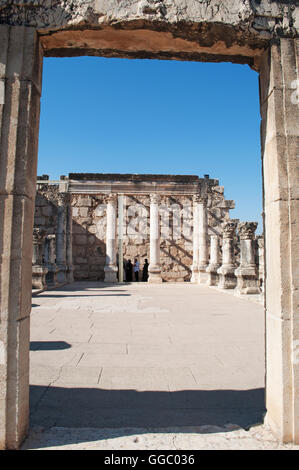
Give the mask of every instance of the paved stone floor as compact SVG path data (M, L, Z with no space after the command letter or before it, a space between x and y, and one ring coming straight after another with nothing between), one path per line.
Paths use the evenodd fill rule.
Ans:
M241 444L258 447L264 445L258 437L264 434L268 447L275 448L278 444L263 426L254 427L264 419L264 317L261 305L206 287L189 284L174 284L152 285L140 283L113 285L94 283L75 283L59 289L44 292L33 298L31 322L31 434L22 448L153 448L223 448L239 448Z

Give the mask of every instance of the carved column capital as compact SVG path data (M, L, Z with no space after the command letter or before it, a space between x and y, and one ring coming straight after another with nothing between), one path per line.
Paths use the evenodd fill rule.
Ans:
M223 238L233 238L237 227L237 222L232 220L228 220L222 224L222 228Z
M263 249L264 247L264 237L263 235L259 235L258 237L257 235L257 241L259 248Z
M245 240L247 239L252 240L254 237L255 231L257 227L258 223L256 222L240 222L238 225L238 233L241 240Z
M60 191L57 195L57 202L58 206L64 206L68 204L70 200L69 194L67 193L60 193Z
M198 194L194 194L193 197L193 201L194 205L195 203L199 203L200 201L200 195Z
M50 234L45 237L49 240L54 240L56 237L56 235L54 234Z
M198 201L199 203L204 205L206 206L208 201L208 197L205 195L198 195L199 197L198 196Z
M152 193L151 195L150 193L150 200L151 204L158 204L160 201L160 195L156 193Z
M115 193L110 193L107 200L107 203L111 205L116 206L117 202L117 194Z
M34 228L33 231L33 243L39 245L37 244L41 244L44 238L45 238L46 232L43 230L39 228Z

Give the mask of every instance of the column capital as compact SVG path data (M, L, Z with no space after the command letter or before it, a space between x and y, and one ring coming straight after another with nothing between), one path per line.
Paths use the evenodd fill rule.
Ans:
M56 237L56 235L54 234L50 234L45 237L49 240L54 240Z
M210 237L210 238L215 240L219 239L219 235L215 234L211 234Z
M200 195L198 194L194 194L193 197L193 201L194 205L195 203L199 203L200 201Z
M257 239L257 241L259 248L264 248L264 236L262 235L260 235L256 237Z
M160 195L156 193L151 193L150 196L150 200L151 204L158 204L160 201Z
M198 200L197 202L201 204L206 206L208 201L208 197L204 195L198 195Z
M257 228L258 224L257 222L240 222L238 225L238 233L241 240L247 240L245 239L253 240L256 228Z
M117 202L117 194L115 193L110 193L108 197L107 202L108 204L116 206Z
M233 220L228 220L230 221L227 221L222 224L223 238L232 238L234 237L238 222Z
M62 207L68 204L70 200L69 193L64 193L58 192L57 195L56 199L58 206Z
M42 243L43 239L45 238L46 234L45 230L43 230L39 228L34 228L33 231L33 242L34 244L38 244Z

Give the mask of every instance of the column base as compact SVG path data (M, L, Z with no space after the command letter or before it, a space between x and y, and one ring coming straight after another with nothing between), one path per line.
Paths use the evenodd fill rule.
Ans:
M111 283L117 283L118 281L118 270L116 266L105 266L104 269L105 276L104 278L104 282Z
M198 283L198 274L199 276L198 269L196 268L193 270L192 268L192 275L190 281L192 283L196 283L194 284Z
M257 275L255 267L240 267L235 270L235 274L237 278L236 294L260 294L261 292L259 285L259 281Z
M45 289L47 285L46 280L46 274L48 273L48 269L44 266L40 265L36 265L32 266L32 288L35 289Z
M222 266L218 269L217 273L219 276L219 280L218 287L221 289L235 289L235 288L237 284L237 279L235 275L235 266L231 265L232 266Z
M161 270L159 266L157 267L155 267L149 268L149 272L148 283L160 284L162 283Z
M74 277L73 273L74 271L73 266L69 266L67 270L67 282L70 283L74 282Z
M56 274L56 282L58 285L63 284L64 284L67 282L66 273L66 266L64 265L57 265Z
M206 271L207 267L207 265L202 265L204 266L200 266L198 272L198 284L205 284L207 283L208 275Z
M207 276L207 285L210 286L217 286L219 282L219 276L217 272L218 268L219 270L220 265L219 264L217 265L209 265L206 270Z
M48 264L48 272L46 276L46 282L48 287L55 287L58 285L56 277L57 271L56 265L54 264Z

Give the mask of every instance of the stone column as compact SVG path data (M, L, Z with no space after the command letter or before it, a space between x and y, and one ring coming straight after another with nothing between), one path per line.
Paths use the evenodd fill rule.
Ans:
M46 242L48 246L48 257L47 262L48 274L46 278L47 282L47 285L52 287L57 285L56 276L56 236L55 234L51 234L46 237Z
M218 269L217 273L219 274L219 282L218 287L222 289L235 289L237 281L235 275L234 250L234 238L237 225L237 221L229 220L222 225L223 232L222 255L222 266Z
M150 257L149 274L148 283L162 283L161 271L160 262L160 235L159 212L159 206L160 196L157 194L151 194L150 199Z
M118 271L116 263L116 234L117 212L117 194L110 194L108 199L107 210L107 217L106 240L106 263L104 268L105 276L104 281L107 282L113 283L117 282L117 275Z
M67 278L67 282L70 283L74 281L74 277L73 275L74 269L73 264L72 243L72 227L73 223L72 216L72 207L69 200L69 204L67 206L66 233L66 250Z
M264 265L265 260L264 257L264 235L257 237L258 253L258 270L259 286L261 290L261 292L264 292Z
M0 83L1 87L0 100L0 271L0 442L0 449L17 449L26 435L29 423L29 335L32 283L32 243L33 221L36 181L39 111L40 102L42 53L35 30L28 27L0 25Z
M198 206L199 216L199 251L198 272L199 270L198 279L198 283L202 284L206 284L208 275L207 277L206 269L208 265L208 224L207 201L207 197L200 197Z
M218 283L219 277L217 272L221 265L220 262L219 239L219 235L211 235L210 238L210 261L206 271L208 274L207 285L212 286L216 286Z
M32 268L32 289L46 289L46 276L48 269L43 263L42 254L42 250L46 235L44 231L34 227L33 232L33 245Z
M237 278L237 285L235 293L238 294L259 294L260 292L259 283L257 273L257 268L255 260L255 243L254 236L257 226L257 222L240 222L238 225L238 230L240 241L240 266L234 271Z
M67 282L67 278L66 274L67 270L66 261L66 234L67 212L67 208L68 194L64 193L58 193L57 225L56 240L56 259L57 273L56 277L59 284L64 284Z
M298 101L299 59L299 39L277 39L263 56L260 69L260 97L262 121L261 126L264 193L265 233L265 280L266 324L266 392L267 421L283 441L292 441L299 444L299 291L298 251L299 229L298 187L299 111Z
M200 195L197 194L193 195L193 258L192 271L191 282L193 283L197 283L198 281L198 269L199 247L199 196Z

